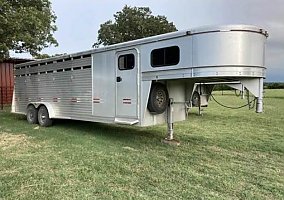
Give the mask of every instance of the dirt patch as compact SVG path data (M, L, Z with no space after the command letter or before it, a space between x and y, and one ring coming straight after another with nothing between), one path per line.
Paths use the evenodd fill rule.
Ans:
M32 139L32 137L30 137L24 134L13 134L4 132L0 132L0 149L3 150L8 150L14 148L20 149L22 148L33 147L37 146L31 141Z

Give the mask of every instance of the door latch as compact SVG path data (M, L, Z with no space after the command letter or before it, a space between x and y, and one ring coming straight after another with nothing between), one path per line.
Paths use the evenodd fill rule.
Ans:
M119 82L123 81L122 80L122 79L119 75L117 78L116 76L116 81Z

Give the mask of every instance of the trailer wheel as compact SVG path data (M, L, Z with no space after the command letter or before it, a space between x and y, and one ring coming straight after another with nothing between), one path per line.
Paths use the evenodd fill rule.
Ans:
M167 89L165 85L161 83L154 83L151 88L147 107L150 112L156 114L160 114L164 112L166 110L169 103L169 97Z
M27 119L28 123L33 124L37 124L38 122L38 111L35 107L34 105L29 105L27 108Z
M195 91L192 96L191 100L192 102L192 106L195 107L199 107L200 103L200 94L196 91Z
M41 126L46 127L51 126L53 121L53 120L49 118L49 114L47 108L45 106L41 106L38 111L38 121Z

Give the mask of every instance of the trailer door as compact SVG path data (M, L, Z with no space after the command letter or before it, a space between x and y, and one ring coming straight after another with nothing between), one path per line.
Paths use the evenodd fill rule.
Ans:
M139 67L137 55L138 56L136 49L126 51L118 52L116 55L116 118L131 119L138 119L138 75Z

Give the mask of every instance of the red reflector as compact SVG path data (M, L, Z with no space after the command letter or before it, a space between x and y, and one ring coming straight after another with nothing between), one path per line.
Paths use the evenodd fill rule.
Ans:
M131 99L129 98L124 98L122 102L124 103L122 104L131 104Z
M74 103L77 102L77 98L72 98L71 101L72 102Z

